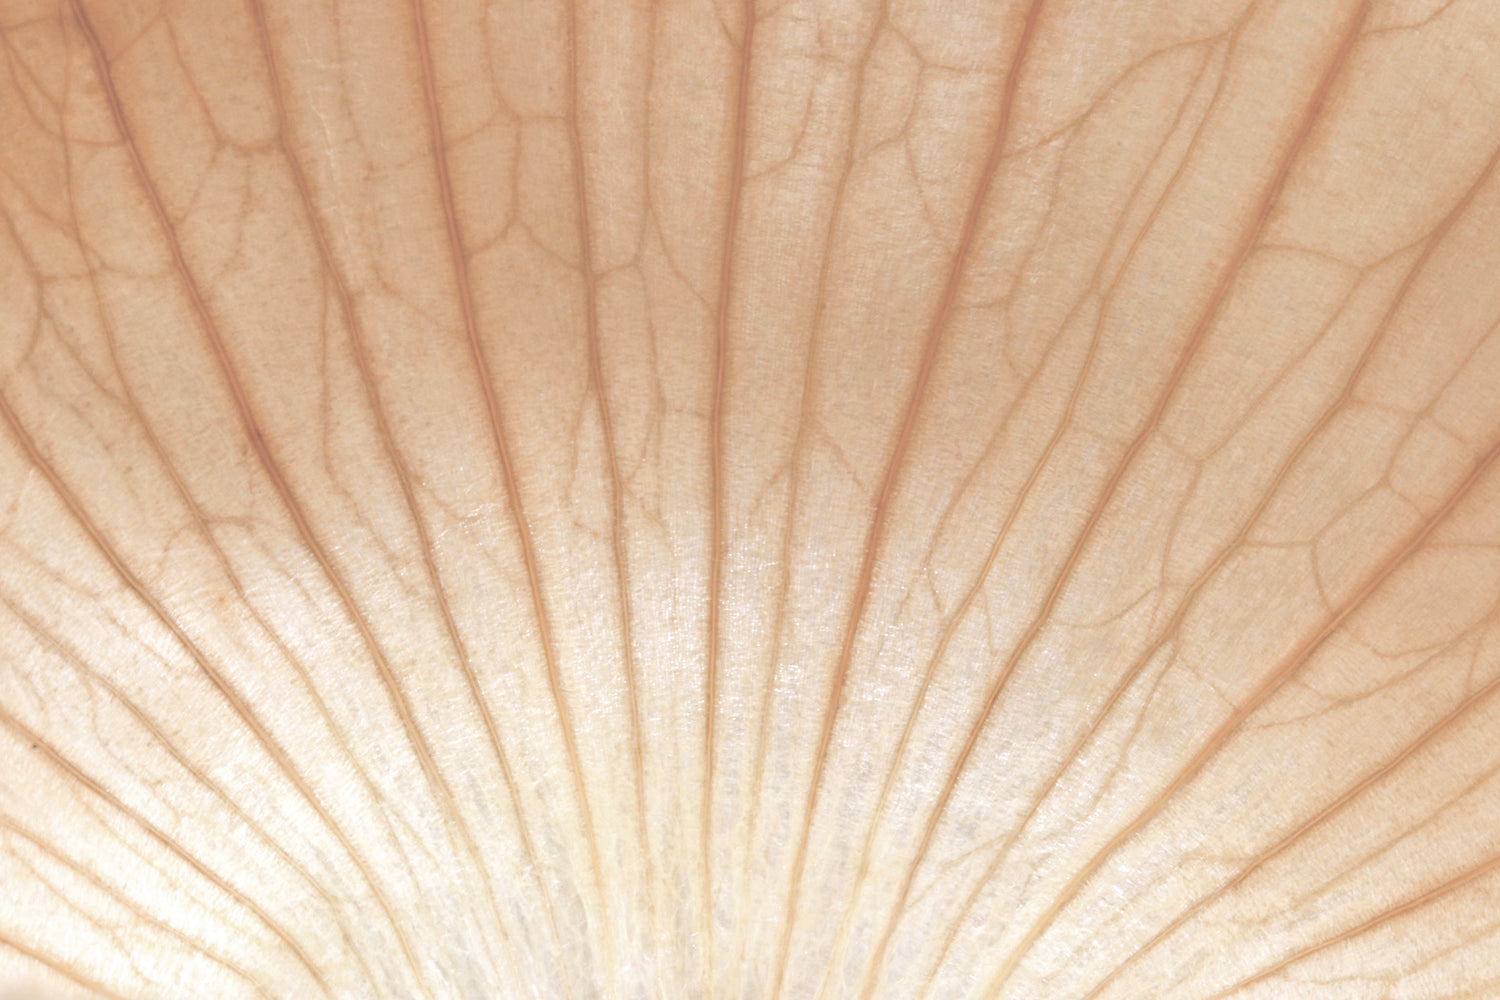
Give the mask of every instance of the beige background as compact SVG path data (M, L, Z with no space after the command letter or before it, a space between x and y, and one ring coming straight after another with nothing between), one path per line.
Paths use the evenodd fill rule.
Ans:
M1325 0L607 2L536 0L0 0L0 998L522 998L1422 998L1500 995L1500 4Z

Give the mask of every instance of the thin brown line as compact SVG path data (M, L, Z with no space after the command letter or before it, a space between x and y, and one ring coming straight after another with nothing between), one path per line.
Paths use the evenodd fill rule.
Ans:
M914 731L919 713L926 705L937 668L945 656L950 642L983 589L1002 546L1061 438L1085 384L1088 370L1087 365L1075 381L1058 428L1035 463L989 547L985 559L950 619L925 667L922 680L909 712L872 814L874 818L861 849L856 891L868 875L876 825L885 808ZM876 976L910 890L914 870L910 870L900 889L897 902L888 915L874 952L863 973L860 996L867 1000L876 985L871 977ZM1100 257L1094 275L1097 281L1115 245L1113 239ZM1094 354L1102 331L1102 324L1096 324L1089 352L1091 358ZM1149 170L1143 172L1132 192L1131 204L1149 175ZM1003 670L991 685L1003 687L1010 673ZM1181 119L1189 102L1186 98L1179 108L1172 132ZM940 967L947 950L946 944L935 967ZM1076 305L1069 311L1068 320L1077 313ZM1018 404L1006 416L1002 426L1007 422Z
M1230 260L1189 337L1189 341L1143 429L1132 442L1119 464L1048 596L1047 601L1018 648L1017 658L1030 646L1081 554L1083 541L1089 537L1137 451L1159 423L1167 405L1203 337L1213 323L1264 228L1290 176L1290 172L1321 115L1330 92L1353 51L1370 6L1369 0L1361 0L1337 49L1327 66L1303 114L1301 124L1278 164L1250 227ZM1073 879L1006 960L987 995L997 993L1024 954L1041 935L1106 856L1102 851Z
M1371 576L1329 620L1259 686L1246 701L1229 716L1149 806L1112 838L1069 882L1002 968L1003 975L1011 972L1027 948L1041 936L1064 907L1114 852L1160 813L1172 796L1189 782L1256 708L1285 681L1297 672L1352 613L1413 554L1467 493L1500 454L1500 440L1476 464L1470 474L1440 507L1391 558L1382 563ZM998 977L986 996L994 996L1005 980Z
M244 907L287 947L290 953L307 972L323 994L332 1000L333 994L326 979L297 940L255 901L240 891L192 855L146 817L131 809L121 800L65 757L39 734L28 727L4 707L0 705L0 726L10 730L49 761L52 766L103 801L116 811L132 820L152 839L181 860L208 883Z
M563 686L541 584L539 564L506 437L503 416L480 334L469 270L458 223L454 189L449 171L444 133L437 97L423 0L410 0L421 68L421 84L427 112L432 151L449 250L467 340L483 398L509 504L515 520L543 655L549 689L558 717L570 770L578 789L580 811L601 917L608 921L608 907L603 897L601 861L586 781L577 744L575 729Z
M475 867L483 867L473 838L456 806L452 791L438 770L430 746L417 723L410 704L391 665L331 559L315 535L301 507L273 456L214 320L187 265L164 206L147 173L110 74L108 58L79 0L68 0L94 59L99 83L124 146L160 228L182 285L218 364L246 438L303 541L361 637L427 782L436 794L446 825L464 841Z
M1357 382L1392 326L1395 317L1445 235L1450 232L1485 182L1500 168L1500 148L1496 149L1480 176L1438 226L1408 272L1339 395L1283 463L1278 480L1298 461L1317 435L1352 398ZM1385 765L1366 776L1265 853L1228 882L1191 905L1138 951L1147 952L1191 915L1248 878L1251 873L1338 810L1370 784L1386 774L1477 699L1500 683L1500 677L1464 700L1453 712ZM1093 724L1074 745L1073 755L1098 731L1099 725L1124 691L1182 622L1195 596L1210 574L1247 535L1271 501L1270 489L1241 530L1187 592L1179 609L1164 627L1160 636L1123 678ZM1118 966L1083 999L1092 1000L1133 958ZM1055 774L1050 789L1062 775Z
M197 940L159 918L97 874L62 853L8 816L0 814L0 830L28 843L54 863L71 871L144 922L207 956L217 964L251 986L260 997L272 1000L264 985L260 983L241 965L204 940ZM27 865L33 876L74 909L82 914L83 908L32 866ZM90 922L97 923L92 914L86 914Z
M945 284L934 316L927 331L917 374L906 406L898 436L885 470L865 544L861 568L823 715L819 742L791 875L791 885L771 996L776 1000L780 997L806 860L807 848L829 749L853 653L854 643L873 581L875 561L879 553L890 502L906 453L942 338L952 310L995 174L998 170L1009 129L1011 115L1029 45L1034 37L1043 0L1030 0L1003 87L996 131L965 214Z
M715 726L718 703L720 616L723 567L723 411L729 347L729 315L732 302L734 255L743 192L748 125L748 109L756 15L755 0L745 0L742 10L744 18L734 98L731 164L715 318L715 358L710 420L710 501L711 513L707 639L704 687L704 779L701 804L702 925L707 955L705 994L712 1000L715 991L716 939L713 923L714 904L712 855L714 774L716 769Z
M579 268L583 283L588 359L588 383L596 398L608 468L612 520L610 534L621 628L621 647L629 713L632 774L637 815L636 832L646 877L648 937L654 949L656 942L656 913L649 891L655 880L655 865L646 824L645 774L640 718L640 697L635 656L632 606L630 598L624 530L624 482L620 471L603 368L597 282L594 267L593 229L590 220L584 145L581 134L578 53L578 21L576 4L568 3L569 74L569 112L567 120L577 208ZM616 963L611 962L611 973L615 978L614 990L620 991Z
M41 644L67 663L85 682L100 687L157 740L170 757L199 783L210 791L235 817L243 828L252 831L323 900L330 913L338 914L341 935L367 980L374 986L373 974L361 953L355 950L337 905L329 892L260 824L243 809L221 786L192 764L155 721L110 680L89 668L78 650L46 629L33 615L8 598L3 598L4 606L22 622Z
M430 533L421 515L411 475L392 432L368 357L365 333L345 275L334 260L329 241L314 206L309 183L301 163L288 144L288 121L280 74L262 0L247 0L263 55L277 121L277 140L290 172L324 272L330 277L341 313L349 327L351 350L383 451L393 468L421 550L424 572L433 591L449 643L454 650L471 701L478 714L502 775L529 871L537 869L535 851L523 819L517 785L490 706L484 694L472 656L458 628L434 554ZM493 876L475 844L471 844L479 876L483 881L487 907L509 955L512 968L517 967L512 944L499 913ZM556 937L556 925L549 897L549 920Z
M0 943L31 960L86 989L114 1000L135 1000L105 986L101 981L92 978L74 969L63 960L46 954L17 940L0 930Z
M343 730L336 725L302 663L249 600L242 583L212 531L204 515L159 441L119 362L114 329L104 305L94 268L87 268L88 279L105 335L105 341L127 408L136 416L142 433L232 588L250 615L302 681L323 720L365 784L373 793L373 786L366 772L355 760ZM418 968L404 935L367 866L339 826L293 772L287 772L304 799L346 853L384 911L414 974ZM340 912L329 893L306 869L293 863L280 844L272 840L273 845L326 902L331 912ZM367 979L374 984L373 974L363 954L355 950L342 914L339 919L341 935ZM72 192L71 154L67 142L68 131L64 124L62 148L70 197ZM291 767L289 759L278 753L279 745L266 747L282 771ZM233 687L216 672L207 672L212 685L221 690ZM81 250L83 241L76 217L70 217L70 229ZM119 697L133 713L140 711L120 693ZM263 744L265 735L252 724L251 730ZM245 714L232 698L227 700L237 714ZM231 798L215 786L211 786L229 803ZM207 657L193 656L201 668ZM163 743L176 755L176 750L162 736Z
M1374 930L1391 921L1423 907L1500 868L1500 854L1460 873L1447 881L1417 896L1355 926L1295 952L1263 970L1212 995L1208 1000L1219 1000L1239 990L1265 980L1293 964L1319 952Z
M788 473L787 515L780 538L780 556L776 563L780 570L780 580L769 645L771 661L766 682L762 687L750 786L747 843L753 847L759 830L761 793L764 779L765 747L769 740L769 723L776 686L776 661L785 631L787 598L791 585L793 515L800 501L797 473L798 458L804 450L812 395L810 389L816 340L822 327L827 305L827 290L832 259L831 247L838 224L842 219L849 178L855 162L855 144L858 138L860 103L865 93L868 63L881 29L888 17L889 3L883 0L880 11L858 63L856 84L850 106L853 110L853 118L832 198L814 292L815 309L800 378L797 421ZM741 934L737 965L744 967L744 948L747 935ZM742 874L738 888L741 900L749 894L744 881L748 868Z

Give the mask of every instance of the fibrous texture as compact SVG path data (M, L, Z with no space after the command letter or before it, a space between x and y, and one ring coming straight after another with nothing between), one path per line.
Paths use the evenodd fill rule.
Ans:
M0 997L838 1000L1497 997L1500 984L1500 6L1483 0L1008 0L666 0L0 0Z

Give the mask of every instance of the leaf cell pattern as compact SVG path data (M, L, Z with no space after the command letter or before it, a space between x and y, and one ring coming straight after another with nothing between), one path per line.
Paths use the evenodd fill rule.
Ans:
M1500 114L1500 7L1478 0L942 3L937 0L297 0L0 0L0 998L703 998L707 1000L1500 997Z

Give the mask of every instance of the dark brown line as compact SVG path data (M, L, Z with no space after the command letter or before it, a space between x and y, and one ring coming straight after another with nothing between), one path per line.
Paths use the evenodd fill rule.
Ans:
M1396 772L1400 766L1500 689L1500 677L1496 677L1465 698L1446 715L1437 721L1385 763L1361 778L1331 802L1260 853L1244 868L1212 891L1196 900L1113 969L1083 996L1082 1000L1095 1000L1119 974L1162 942L1191 918L1243 884L1257 871L1378 784L1382 779Z
M769 739L769 722L775 689L776 662L785 631L787 598L791 585L793 515L800 502L797 473L799 457L804 449L812 394L809 388L812 379L816 342L826 311L832 242L843 213L849 178L855 161L854 147L858 137L858 109L866 88L868 63L881 28L888 18L889 0L882 0L881 9L858 63L857 80L851 105L854 115L833 195L823 242L825 250L820 259L814 294L815 310L803 364L798 397L798 416L788 477L787 516L780 539L780 580L769 645L771 661L766 682L762 687L750 786L750 814L748 820L748 843L754 845L759 828L761 792L764 779L765 747ZM741 934L737 964L743 968L745 935ZM739 887L742 899L746 892L743 881Z
M1392 326L1392 322L1438 246L1500 164L1499 147L1478 178L1440 223L1404 278L1372 337L1350 374L1340 394L1288 456L1275 480L1279 481L1309 447L1316 436L1352 398L1359 379ZM1149 950L1190 916L1249 877L1252 872L1337 811L1360 792L1395 767L1476 700L1500 683L1500 677L1464 700L1456 709L1385 765L1370 773L1282 840L1224 885L1196 901L1138 950L1138 954ZM1073 756L1096 733L1103 719L1129 686L1180 625L1196 595L1212 572L1245 537L1271 502L1270 489L1241 530L1185 594L1181 606L1164 627L1160 636L1122 679L1091 726L1074 745ZM1083 1000L1092 1000L1114 976L1134 960L1134 955L1099 982ZM1058 771L1048 789L1054 788L1062 773ZM1040 800L1033 806L1032 815L1040 805Z
M257 903L232 885L179 845L168 835L143 815L130 809L124 802L66 758L39 734L28 727L4 707L0 705L0 725L17 735L51 763L53 767L93 794L119 813L135 822L144 832L168 851L180 859L208 883L244 907L280 941L307 972L323 994L332 1000L333 994L324 976L294 937Z
M1330 92L1349 59L1369 10L1370 0L1362 0L1303 113L1301 124L1280 160L1262 198L1261 205L1247 233L1227 266L1194 328L1165 389L1149 417L1145 429L1131 442L1047 599L1043 612L1039 614L1018 652L1027 649L1078 560L1084 539L1088 538L1137 451L1158 423L1188 364L1220 310L1266 224L1298 158L1324 108ZM998 992L1019 961L1098 866L1102 864L1111 845L1097 856L1073 879L1006 960L986 996Z
M421 67L421 79L449 251L468 343L482 393L510 507L515 518L551 695L558 718L570 769L578 788L580 810L601 912L607 912L602 897L601 877L602 868L584 773L582 768L571 713L565 696L540 581L540 570L504 429L504 423L489 364L481 341L469 273L469 266L458 225L454 191L448 169L446 147L435 89L423 0L410 0Z
M887 463L864 548L861 568L823 715L821 731L791 875L791 886L771 997L779 1000L806 861L807 847L819 795L823 773L853 654L854 643L873 581L875 561L879 553L892 493L899 477L940 344L952 310L995 174L1001 161L1021 74L1044 0L1030 0L1003 87L996 130L966 212L938 306L926 335L918 372L909 397L893 451Z
M109 679L89 668L79 650L50 632L32 615L7 597L1 603L29 629L38 641L71 667L85 682L100 687L149 733L178 765L224 804L245 829L252 831L323 900L330 913L339 914L339 908L327 890L260 824L243 809L219 784L193 765L154 720ZM340 914L339 923L341 934L368 982L375 986L373 975L362 954L355 950Z
M1058 428L1035 463L989 547L985 559L946 626L923 672L923 677L908 714L872 814L874 818L861 849L856 892L868 874L876 824L885 807L908 748L920 712L925 707L936 671L946 654L948 646L968 612L981 593L1002 546L1062 436L1083 389L1089 369L1087 365L1075 381ZM867 1000L875 987L874 981L910 890L915 872L912 868L904 879L895 905L888 915L876 948L863 973L860 997ZM1112 240L1100 257L1093 276L1096 282L1116 245ZM1138 179L1128 203L1132 205L1149 175L1149 169ZM1096 324L1088 355L1094 356L1102 331L1102 324ZM1179 108L1170 135L1181 120L1191 97L1191 92ZM1003 670L992 683L992 687L1003 687L1009 676L1009 670ZM1076 304L1063 322L1064 327L1079 308ZM940 955L936 967L940 967L951 938ZM1003 428L1017 407L1013 407L1002 422Z
M119 363L114 329L103 303L94 269L88 268L88 280L104 331L111 364L119 381L126 406L136 417L143 434L229 583L252 618L301 679L321 717L365 784L373 793L373 784L350 750L345 732L335 723L302 664L250 601L229 559L212 532L203 513L162 446ZM339 825L295 775L287 771L295 786L364 878L387 917L403 951L410 955L410 948L370 872ZM331 912L339 912L329 892L304 868L293 863L280 844L270 841L326 902ZM341 934L368 981L374 982L373 974L363 954L355 950L343 917L339 917ZM280 744L266 747L283 772L292 766L289 759L277 753ZM208 677L219 691L233 686L214 671ZM74 240L81 248L84 243L75 217L69 219ZM72 162L64 127L62 150L65 164ZM264 734L253 725L249 728L264 745ZM233 699L226 699L237 714L244 714ZM120 698L133 712L139 710L121 694ZM67 172L67 187L72 192L71 166ZM228 794L216 789L226 802L233 802ZM417 966L412 959L412 970L415 975ZM202 660L194 656L202 669Z
M859 127L858 112L866 83L868 64L878 38L889 17L889 1L883 0L866 44L857 63L856 84L851 105L855 110L848 143L833 202L825 245L831 247L834 230L841 214L848 176L854 162L854 147ZM864 841L854 887L841 913L833 945L815 996L820 1000L825 994L852 925L851 919L858 894L868 870L868 858L876 825L873 819ZM815 296L817 307L812 326L812 337L820 329L824 313L825 296L831 252L825 252L821 261ZM894 768L888 777L872 816L877 818L890 787ZM804 421L800 422L793 452L801 452ZM905 742L911 728L909 722L900 741ZM805 388L807 381L804 377L804 404L807 394ZM767 684L768 693L774 689L774 684ZM778 620L777 643L780 638L780 624ZM793 507L797 497L793 492Z
M273 1000L262 985L241 965L212 946L205 940L195 940L181 930L162 920L95 873L62 853L6 815L0 814L0 830L26 841L56 864L71 871L144 922L198 951L252 987L258 995L268 1000ZM32 866L25 865L35 878L76 911L83 912L83 908ZM98 924L91 913L86 915L90 922Z
M704 780L701 804L702 926L708 958L705 971L705 995L712 1000L715 991L716 941L713 925L713 868L710 855L713 830L713 790L716 765L715 726L718 703L720 610L722 600L723 494L723 408L728 365L729 313L732 302L734 255L743 192L748 125L748 108L756 15L755 0L743 0L744 19L734 96L731 164L715 317L715 358L710 420L710 505L711 509L708 612L704 697Z
M640 719L640 698L634 648L633 616L629 591L624 526L624 483L620 471L603 368L597 282L594 267L593 229L590 220L584 145L581 134L578 59L578 22L576 6L570 2L568 6L568 61L569 113L566 117L574 177L580 274L582 278L588 354L588 382L596 398L608 468L612 520L610 534L621 628L621 646L629 714L632 771L637 816L636 833L646 874L649 938L655 946L656 913L649 894L655 879L655 866L646 824L645 778ZM610 961L615 991L620 991L616 962ZM613 943L606 939L606 946L612 953Z
M1481 863L1463 871L1441 884L1417 896L1355 926L1297 951L1250 977L1243 979L1211 996L1208 1000L1219 1000L1243 988L1265 980L1291 965L1316 953L1374 930L1391 921L1432 903L1495 870L1500 870L1500 855L1496 855Z
M263 55L277 121L278 144L290 172L324 272L330 277L341 313L349 327L351 351L383 452L393 468L421 550L423 567L438 606L448 640L458 658L460 672L501 771L529 870L536 868L536 855L524 822L515 779L492 712L484 693L470 652L458 628L434 554L431 538L420 512L411 475L392 432L368 357L365 334L346 276L335 262L327 235L315 209L309 183L301 163L287 142L288 120L279 70L262 0L247 0ZM486 903L514 969L516 963L510 937L499 914L493 876L472 838L467 835L484 888ZM549 918L556 937L556 926L549 902Z
M124 114L123 107L109 72L109 61L80 0L69 0L81 32L88 44L97 67L97 78L143 193L151 207L181 281L229 391L246 438L303 541L361 637L425 777L437 797L446 825L463 839L476 866L482 866L474 841L457 809L452 791L438 770L433 754L391 665L331 559L312 530L306 516L273 456L211 313L187 265L160 196L152 184Z
M1391 558L1381 564L1371 576L1329 620L1259 686L1249 699L1228 717L1149 807L1123 828L1071 879L1048 910L1010 957L1004 972L1011 972L1027 946L1035 942L1088 879L1092 877L1114 852L1160 813L1172 796L1189 782L1260 704L1300 669L1349 616L1416 551L1500 454L1499 441L1476 464L1470 474L1440 507ZM1004 979L998 979L987 995L993 996Z

